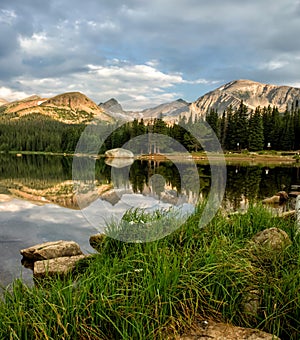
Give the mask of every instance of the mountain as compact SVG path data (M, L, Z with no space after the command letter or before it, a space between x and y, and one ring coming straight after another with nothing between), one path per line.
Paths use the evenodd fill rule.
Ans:
M190 104L185 101L181 99L172 102L159 105L153 108L146 109L140 112L145 121L146 120L153 118L160 118L160 117L164 120L168 122L171 122L178 121L179 117L180 116L189 115L190 110L189 108Z
M184 115L189 116L189 103L181 99L168 103L161 104L152 108L145 109L141 111L125 111L116 99L112 98L107 101L98 105L105 112L112 117L117 120L130 121L134 119L134 118L139 119L143 118L146 121L157 118L162 117L164 121L171 122L178 121L179 117Z
M40 114L48 116L56 120L66 123L86 123L96 118L97 119L108 122L112 122L115 120L103 111L105 110L98 107L96 103L80 92L71 92L62 94L61 94L51 98L44 98L34 95L19 101L7 103L1 106L0 117L10 119L17 119L29 114Z
M107 101L98 105L103 111L116 120L126 121L130 121L134 119L135 118L139 119L143 117L137 112L131 111L124 111L121 105L115 98L112 98Z
M1 98L0 99L0 106L1 106L8 103L7 101Z
M288 107L300 100L300 88L267 84L242 79L240 80L235 80L221 86L216 89L205 94L191 104L181 99L169 103L165 103L151 108L145 109L139 112L124 111L116 99L111 99L103 104L99 104L104 111L116 119L127 120L131 120L134 118L143 118L145 121L160 117L168 123L173 123L178 121L180 116L184 116L188 117L192 115L204 116L212 107L221 115L226 108L231 105L234 110L238 108L242 100L244 104L248 106L249 110L253 110L258 106L264 107L270 105L271 107L276 106L282 112Z
M23 116L34 113L45 115L62 122L67 123L88 123L94 119L98 119L109 123L119 120L124 122L142 118L146 121L160 117L168 123L178 122L180 116L184 116L188 117L192 114L202 116L212 108L216 109L220 115L230 104L234 110L238 108L242 100L250 109L254 109L258 106L275 106L281 111L285 110L286 106L290 106L300 100L300 88L259 83L254 81L241 79L233 81L221 86L216 89L205 94L191 104L181 99L166 103L139 111L126 111L116 99L112 98L105 102L98 105L82 93L78 92L73 92L61 94L51 98L45 98L34 95L19 101L9 102L0 99L0 119L18 119Z
M241 101L251 109L254 109L258 106L264 107L270 105L271 107L276 106L280 112L285 110L287 105L290 106L298 100L300 100L300 88L285 86L280 86L268 84L265 84L249 80L235 80L224 85L198 98L191 106L191 111L196 114L203 115L212 108L216 109L221 114L231 104L234 110L239 106Z

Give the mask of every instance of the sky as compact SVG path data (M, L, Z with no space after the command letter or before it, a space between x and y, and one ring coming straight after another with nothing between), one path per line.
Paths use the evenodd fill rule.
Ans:
M85 94L98 104L114 97L128 110L137 110L151 107L180 98L190 102L225 83L237 79L248 79L265 83L300 87L300 0L229 0L225 1L215 0L126 0L53 0L49 1L35 0L0 0L0 98L10 101L21 99L34 94L44 97L49 97L66 92L79 91Z

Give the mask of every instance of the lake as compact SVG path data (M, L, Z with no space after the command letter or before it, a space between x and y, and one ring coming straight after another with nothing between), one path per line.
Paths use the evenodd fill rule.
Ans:
M72 157L36 155L22 155L0 154L0 285L7 285L15 278L21 276L28 283L32 283L32 271L21 266L20 250L38 243L62 239L77 241L84 252L94 252L89 243L90 235L103 231L106 223L112 220L119 221L126 210L138 207L148 211L175 207L186 213L192 213L194 205L208 197L211 189L211 169L209 164L196 164L192 161L177 162L165 161L137 161L120 164L107 164L104 159L83 158L83 164L92 164L94 171L92 181L88 176L81 181L83 188L78 195L74 195ZM247 208L250 202L259 200L272 195L283 189L289 191L291 184L300 184L300 173L298 165L244 165L235 164L227 166L226 188L221 207L227 211L241 211ZM91 190L88 185L92 182Z

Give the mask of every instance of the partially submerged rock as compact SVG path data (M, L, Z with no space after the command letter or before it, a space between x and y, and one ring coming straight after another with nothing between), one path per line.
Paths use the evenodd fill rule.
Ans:
M75 256L67 256L55 258L47 260L37 261L34 264L33 274L35 278L42 278L46 276L62 275L66 275L72 272L75 268L77 263L81 260L88 256L89 255L79 255Z
M26 259L32 261L36 261L49 259L68 256L74 256L83 254L79 246L76 242L72 241L68 241L58 240L60 241L47 242L40 244L24 249L20 250L21 255Z
M284 191L278 191L274 196L267 198L262 201L263 204L281 204L285 203L288 199L289 198L288 194Z
M121 158L117 157L119 158L109 158L105 159L105 163L110 166L116 168L121 168L129 166L132 164L133 164L134 160L133 158Z
M176 340L194 340L198 339L205 340L281 340L276 336L256 329L244 328L235 326L228 324L222 323L218 323L211 321L203 321L200 323L198 323L194 330L186 334L177 337Z
M72 272L76 268L77 262L91 255L84 255L81 250L79 245L73 241L68 241L58 240L60 241L47 242L24 249L20 251L23 256L22 262L24 266L33 270L33 274L35 278L39 279L55 275L63 276Z
M110 158L134 158L134 154L129 150L121 148L114 148L116 149L107 150L105 153L105 157Z

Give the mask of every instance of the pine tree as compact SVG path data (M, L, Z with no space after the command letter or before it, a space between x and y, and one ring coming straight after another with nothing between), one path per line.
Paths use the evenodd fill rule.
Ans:
M238 149L245 148L249 147L248 146L248 109L246 105L245 106L242 100L237 111L235 111L234 115L236 139L235 141Z
M272 125L269 131L269 138L271 146L272 149L276 150L280 150L281 148L281 140L282 136L283 124L282 118L279 112L277 107L273 107L272 112Z
M261 107L257 107L254 113L252 111L249 120L249 142L248 140L249 146L249 150L254 151L262 150L264 146L264 140L263 121L260 108Z
M292 116L292 114L287 108L286 110L283 117L283 126L281 142L281 149L284 150L292 150L294 149L295 139L294 120Z
M226 109L226 114L227 126L225 138L225 149L228 150L235 150L236 148L236 126L233 114L233 109L231 105Z
M220 138L220 120L219 122L218 112L213 108L211 108L209 112L206 115L206 121L210 126L218 138Z
M222 148L225 148L225 144L227 129L227 125L226 112L224 109L221 120L220 121L220 141Z

